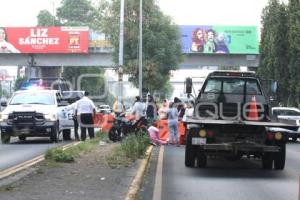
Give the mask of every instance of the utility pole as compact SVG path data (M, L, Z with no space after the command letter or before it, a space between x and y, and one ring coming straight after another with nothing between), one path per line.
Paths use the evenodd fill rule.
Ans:
M143 56L142 47L142 41L143 43L142 34L142 27L143 13L142 9L143 5L143 0L140 0L140 8L139 25L139 95L142 99L142 86L143 88L142 80L143 82L142 77L142 69L143 71L142 63L143 65L142 60L142 54Z
M120 101L123 95L123 57L124 51L123 53L124 39L124 0L121 0L120 11L120 25L119 42L119 55L118 78L118 101Z

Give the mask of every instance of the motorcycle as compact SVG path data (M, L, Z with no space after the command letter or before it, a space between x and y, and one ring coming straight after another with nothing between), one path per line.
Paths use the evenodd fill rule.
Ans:
M114 121L113 124L113 125L108 134L110 140L114 142L119 141L120 141L129 134L133 134L132 133L136 134L136 135L141 133L143 134L147 134L147 121L145 117L141 117L139 120L135 120L131 117L127 116L125 116L125 113L124 113L117 116L116 116Z

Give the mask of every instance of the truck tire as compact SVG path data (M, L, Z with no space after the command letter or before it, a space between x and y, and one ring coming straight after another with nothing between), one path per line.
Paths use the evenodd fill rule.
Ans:
M51 141L56 143L58 141L59 133L58 127L58 123L56 124L51 128L51 132L50 139Z
M282 143L278 145L281 149L279 152L275 153L274 160L274 168L277 170L283 170L285 166L286 152L286 144L284 143Z
M2 144L6 144L10 143L10 140L11 136L7 134L3 133L1 133L1 140Z
M207 164L207 157L203 148L199 147L198 151L197 152L197 167L201 168L205 168Z
M25 135L22 135L18 136L18 137L20 141L25 141L26 140L26 136Z
M192 135L191 133L188 133L186 142L185 155L185 166L188 167L194 167L195 163L196 153L195 147L192 144ZM190 130L188 131L190 132Z
M273 156L271 152L265 152L262 156L262 165L263 169L272 169L273 165Z
M65 129L67 130L63 130L63 140L67 140L65 141L71 140L71 130L69 129Z

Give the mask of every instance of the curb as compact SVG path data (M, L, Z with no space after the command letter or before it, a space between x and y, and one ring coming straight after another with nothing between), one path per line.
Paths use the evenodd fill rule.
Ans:
M0 180L16 173L29 168L30 167L36 164L41 162L41 161L45 160L45 158L44 154L41 155L36 157L30 160L28 160L22 163L4 170L0 172ZM63 150L65 150L73 146L75 146L79 144L81 142L74 142L63 146L61 146Z
M142 161L141 165L140 165L138 170L132 182L129 187L129 189L125 198L125 200L135 200L137 199L137 195L142 183L143 179L147 166L148 166L152 151L153 147L151 144L147 149L145 154L145 158Z

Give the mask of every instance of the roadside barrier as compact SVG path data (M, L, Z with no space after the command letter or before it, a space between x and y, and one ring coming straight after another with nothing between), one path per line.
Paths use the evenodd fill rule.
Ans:
M105 133L109 132L109 131L113 125L114 120L114 116L111 114L96 113L96 115L94 117L94 122L95 126L101 128L102 133L103 132L107 132Z
M159 131L160 137L160 139L166 141L169 137L169 131L168 124L168 120L158 120L157 123ZM185 141L186 129L183 122L181 121L178 122L178 126L179 138L180 144L185 144Z

